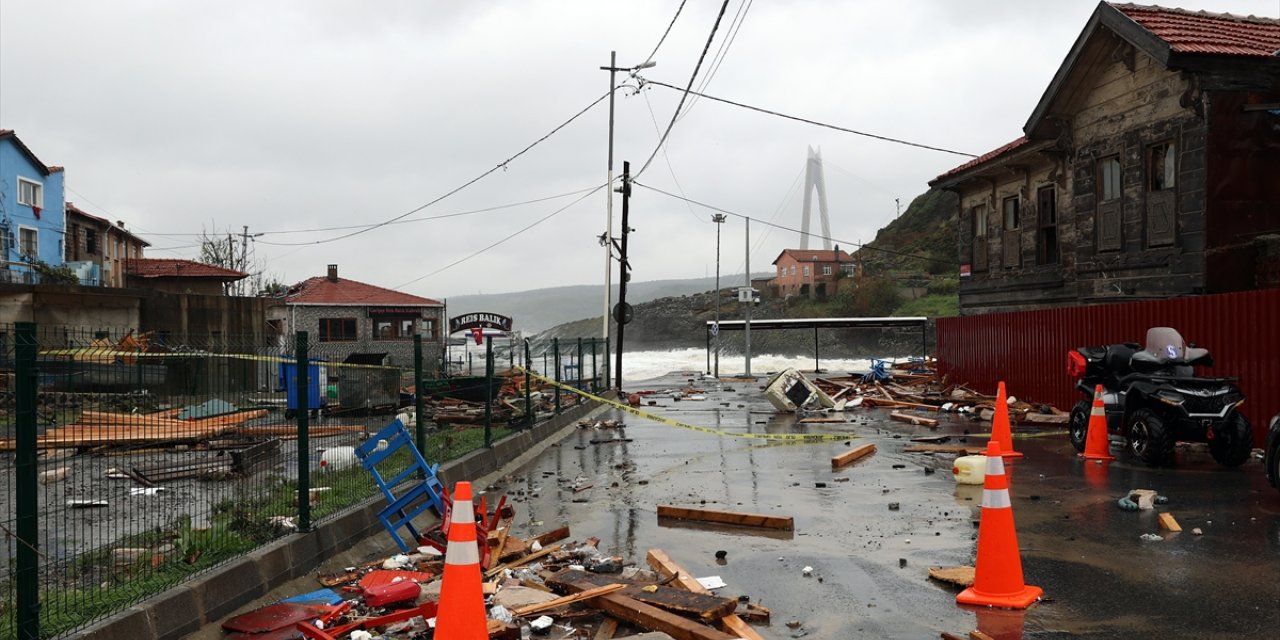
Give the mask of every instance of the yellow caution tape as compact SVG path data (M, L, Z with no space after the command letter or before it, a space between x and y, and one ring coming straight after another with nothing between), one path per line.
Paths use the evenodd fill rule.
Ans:
M603 404L642 418L670 426L720 436L797 443L810 443L847 440L861 437L853 434L800 434L754 433L725 431L681 422L662 416L640 410L629 405L604 398L556 381L516 366L515 371L527 374L549 385L560 388L598 403Z
M42 357L68 357L67 362L101 364L115 364L115 359L136 358L220 358L260 362L297 363L296 357L227 353L195 352L144 352L109 349L76 349L56 349L39 351L38 355ZM334 368L394 369L399 370L408 368L389 365L375 365L321 361L312 361L311 364Z

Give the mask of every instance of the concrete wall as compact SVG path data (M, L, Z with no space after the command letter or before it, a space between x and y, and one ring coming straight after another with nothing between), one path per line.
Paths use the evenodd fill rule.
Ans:
M294 534L227 563L181 585L133 606L69 637L102 640L134 640L138 638L176 640L209 624L217 623L241 607L292 579L307 575L324 560L371 536L385 535L375 516L386 503L379 497L317 525L312 532ZM441 478L451 484L459 479L478 480L512 462L529 459L577 428L575 423L598 409L587 403L566 411L560 416L495 443L491 449L480 450L442 467ZM387 537L387 556L395 550L395 544Z

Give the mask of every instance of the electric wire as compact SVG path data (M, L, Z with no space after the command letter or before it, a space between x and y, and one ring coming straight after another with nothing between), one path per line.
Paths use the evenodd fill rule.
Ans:
M592 189L578 198L543 217L516 231L460 259L433 271L393 287L399 289L440 273L469 260L490 250L518 236L583 201L607 186L605 183Z
M660 81L650 80L637 75L637 80L643 84L651 84L682 92L685 96L692 94L715 101L766 114L843 132L888 142L971 158L975 158L979 155L909 141L847 128L797 116L790 115L775 111L705 94L694 92L690 89L683 89Z
M319 245L339 241L383 227L423 210L459 192L484 178L501 169L505 169L509 163L520 157L570 124L602 102L612 94L614 89L611 89L547 133L513 155L484 172L438 197L413 209L384 221L374 224L367 228L328 238L300 244Z
M858 242L854 242L826 236L814 233L808 233L809 237L831 241L867 250L921 260L926 262L941 263L951 265L960 263L956 261L941 259L931 256L926 256L876 247ZM746 220L750 220L786 231L798 233L804 233L800 230L771 222L765 222L747 215L718 207L695 200L687 199L691 203L715 211ZM632 184L676 199L685 199L680 196L652 186L632 180Z
M666 149L664 148L662 153L665 163L668 168L674 183L682 195L686 195L675 172ZM649 111L654 128L656 133L660 133L661 129L656 117L656 114L648 97L647 92L643 96ZM684 204L691 215L700 222L711 223L711 220L704 220L696 214L689 203L685 202Z
M679 5L675 14L669 23L660 39L642 65L647 64L652 61L657 52L663 44L671 31L677 19L679 18L687 0L681 0Z
M645 172L667 139L689 95L689 91L692 87L702 66L728 5L730 0L724 0L721 6L712 29L691 75L687 86L678 103L671 120L654 150L632 178L633 181Z
M753 0L742 0L728 30L728 34L721 44L714 57L709 71L698 85L697 92L704 92L718 71L726 57L729 50L732 46L750 8ZM681 121L693 110L701 96L696 96L678 117Z

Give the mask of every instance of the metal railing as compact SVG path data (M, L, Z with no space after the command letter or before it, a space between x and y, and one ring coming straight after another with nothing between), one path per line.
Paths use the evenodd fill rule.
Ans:
M353 456L353 448L398 416L414 431L417 446L431 464L453 460L560 411L569 400L536 387L527 374L496 370L492 338L487 345L483 411L450 398L465 393L432 376L440 355L415 336L413 366L391 366L352 357L341 343L311 342L306 333L264 338L86 329L21 323L0 328L0 513L0 638L36 639L63 636L284 535L309 529L379 493L372 478ZM593 389L605 388L593 347L607 357L607 344L556 341L537 351L526 340L510 351L509 363ZM592 376L561 375L564 361L575 362L574 374L590 364Z

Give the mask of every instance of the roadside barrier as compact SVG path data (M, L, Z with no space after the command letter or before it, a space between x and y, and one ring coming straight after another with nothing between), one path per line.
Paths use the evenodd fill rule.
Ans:
M999 449L1003 458L1018 458L1024 455L1014 450L1005 384L1002 380L998 386L998 390L991 431L991 439L999 444Z
M986 454L988 467L985 479L980 519L975 567L974 585L957 595L957 603L1013 609L1025 609L1043 594L1042 588L1025 585L1012 508L1000 445L994 439L989 442Z
M455 484L440 597L434 637L440 640L488 640L487 617L485 609L472 492L470 482L463 481Z
M1090 416L1087 428L1086 445L1085 451L1082 455L1085 459L1096 460L1112 460L1116 458L1109 453L1109 441L1103 397L1103 389L1102 385L1096 385Z
M634 407L598 396L569 385L559 383L544 376L515 367L520 373L526 373L544 383L581 396L598 403L603 404L639 417L669 426L720 436L776 441L803 442L843 441L861 437L854 434L799 434L753 433L725 431L681 422L659 415L643 411Z

